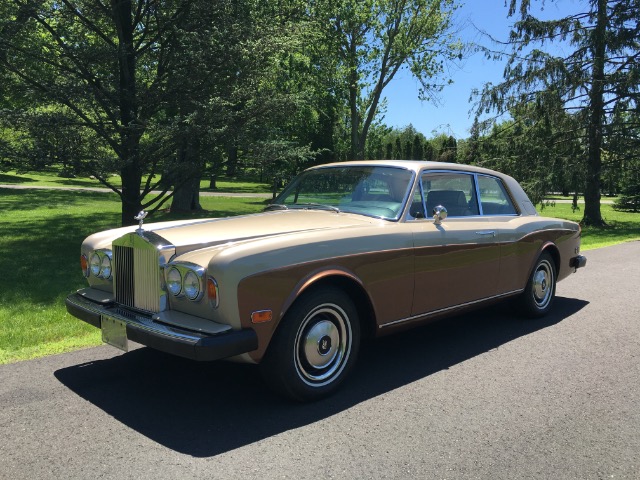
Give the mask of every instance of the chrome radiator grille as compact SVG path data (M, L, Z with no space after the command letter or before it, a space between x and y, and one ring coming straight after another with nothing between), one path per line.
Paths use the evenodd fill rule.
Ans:
M133 241L133 246L117 245L117 240L113 246L113 255L114 291L117 302L130 307L150 312L160 312L161 285L159 261L159 254L154 246L146 242L139 242Z

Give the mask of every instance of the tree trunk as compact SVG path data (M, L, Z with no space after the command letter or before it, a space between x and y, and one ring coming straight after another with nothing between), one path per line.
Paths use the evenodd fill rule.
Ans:
M350 160L354 160L363 159L364 153L360 148L361 141L360 124L360 117L358 109L358 102L360 97L359 93L359 77L357 67L357 46L354 35L350 40L348 56L349 72L349 99L351 130Z
M202 168L200 158L200 143L194 132L187 131L183 135L182 141L178 153L179 161L179 165L183 166L181 173L178 177L175 186L175 191L170 208L171 212L189 212L202 210L199 200L200 183Z
M594 58L591 89L589 93L590 97L590 115L588 129L588 154L586 174L585 197L585 207L582 221L583 225L600 226L605 225L601 215L600 203L601 197L601 150L603 138L604 108L604 87L605 77L604 70L606 47L607 0L597 0L597 19L593 39L593 50Z
M142 209L141 205L140 190L141 179L142 177L140 170L133 164L128 164L123 167L120 172L122 180L121 207L121 226L134 225L138 222L134 218Z
M171 209L170 207L171 212L190 212L203 210L199 202L200 182L200 176L198 175L191 178L184 182L175 192L172 200Z
M351 160L363 159L364 155L360 148L360 134L359 130L360 126L360 119L358 111L358 98L357 87L352 83L349 88L349 93L350 97L349 101L350 105L351 135L350 161Z
M238 148L235 144L227 147L227 156L228 158L226 168L226 172L227 176L231 178L235 176L237 172L238 156Z
M139 125L138 112L136 97L136 56L133 43L133 27L131 15L131 0L113 0L112 4L116 28L118 35L119 89L120 119L120 149L119 156L124 165L121 169L122 187L122 195L121 222L123 226L136 224L134 217L141 209L140 187L142 174L139 156L139 143L142 131Z

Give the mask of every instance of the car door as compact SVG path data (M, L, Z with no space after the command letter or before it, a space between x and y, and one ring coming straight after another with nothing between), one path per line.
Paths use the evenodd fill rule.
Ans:
M415 252L415 283L412 316L421 315L475 302L493 296L497 293L500 264L500 246L498 240L500 233L490 219L481 215L475 174L453 171L426 171L421 177L419 187L416 191L411 209ZM435 206L444 206L449 216L441 222L433 222L432 213Z
M510 294L522 289L529 268L539 247L539 243L534 235L524 239L527 234L527 229L522 230L520 216L510 195L502 180L494 176L479 173L476 177L478 188L479 205L481 215L495 228L496 238L500 244L500 252L501 256L498 289L498 294L503 295Z

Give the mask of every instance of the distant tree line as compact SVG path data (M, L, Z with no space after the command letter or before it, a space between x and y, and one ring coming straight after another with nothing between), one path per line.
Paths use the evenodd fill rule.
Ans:
M503 82L498 85L487 85L480 93L479 113L507 113L514 120L498 125L485 125L485 131L492 129L483 162L491 166L509 170L526 181L529 192L538 198L546 191L580 191L584 193L585 204L582 222L586 225L605 226L599 206L602 193L623 194L617 207L638 211L640 207L638 173L640 165L638 153L640 127L640 0L592 0L576 5L576 13L562 18L544 21L531 15L531 0L509 0L509 15L517 18L510 36L511 51L508 55ZM547 45L562 42L563 56L550 54ZM486 49L488 57L503 57L500 53ZM474 149L481 146L476 132Z
M546 23L530 15L530 0L511 0L509 14L518 17L509 41L512 54L485 48L487 56L508 58L504 83L478 91L478 118L465 139L441 133L429 138L410 125L400 129L384 126L384 90L401 69L410 72L420 84L420 100L433 97L452 80L447 68L470 50L454 36L453 15L458 5L452 0L217 0L0 0L0 170L40 170L55 165L63 175L92 175L122 198L122 224L130 224L139 209L157 210L170 201L173 210L198 210L200 179L251 174L277 188L302 169L312 164L361 158L430 160L477 164L499 169L518 178L535 201L552 191L585 195L584 223L601 226L600 193L622 195L618 207L639 210L639 134L638 87L640 83L639 0L592 0L580 14ZM563 59L545 53L544 46L559 39L575 49ZM112 183L113 173L122 177L122 186ZM496 113L508 115L498 122L489 116Z

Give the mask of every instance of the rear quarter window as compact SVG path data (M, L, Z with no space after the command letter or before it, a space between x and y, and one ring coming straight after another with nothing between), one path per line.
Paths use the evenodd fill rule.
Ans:
M483 175L478 177L478 183L481 207L483 215L517 215L517 211L503 184L498 178Z

